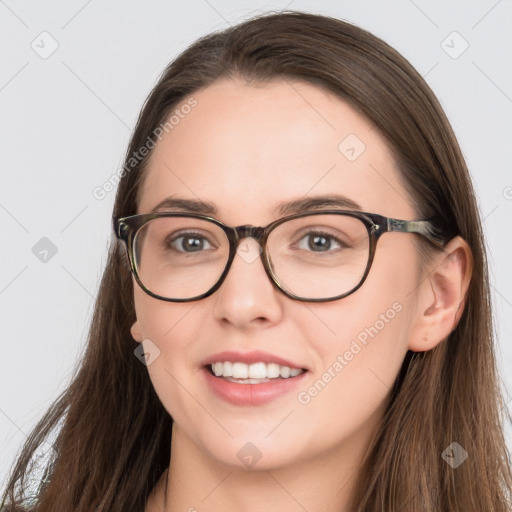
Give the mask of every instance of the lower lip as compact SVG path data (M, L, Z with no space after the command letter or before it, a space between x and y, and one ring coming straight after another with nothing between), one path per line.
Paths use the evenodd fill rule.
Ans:
M220 398L235 405L250 405L254 406L266 404L292 391L305 378L306 371L295 377L277 379L272 382L265 382L257 384L242 384L230 382L222 378L214 376L206 367L201 370L204 375L207 383L214 394Z

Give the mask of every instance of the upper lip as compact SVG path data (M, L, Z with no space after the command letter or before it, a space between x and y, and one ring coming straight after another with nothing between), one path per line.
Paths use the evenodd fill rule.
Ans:
M287 366L291 368L302 369L306 369L305 367L281 357L270 353L258 350L251 351L243 352L229 351L225 351L214 354L201 361L204 367L216 362L223 362L228 361L233 362L241 362L247 364L251 364L260 362L269 363L276 363L282 366Z

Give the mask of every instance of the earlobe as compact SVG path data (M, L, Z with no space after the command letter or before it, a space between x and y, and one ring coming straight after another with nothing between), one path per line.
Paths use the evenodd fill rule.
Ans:
M417 315L408 348L413 351L426 351L432 349L447 338L457 325L462 315L465 305L467 291L470 283L473 266L471 250L465 240L458 235L448 243L443 252L437 256L427 277L421 285L419 293Z
M132 325L130 329L132 337L133 337L135 341L140 342L142 342L143 338L139 322L137 319Z

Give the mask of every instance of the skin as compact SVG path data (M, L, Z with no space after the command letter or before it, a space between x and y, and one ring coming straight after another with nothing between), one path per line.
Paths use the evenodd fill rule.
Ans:
M447 338L460 317L471 272L471 254L466 242L457 236L427 269L421 269L413 234L387 233L380 239L371 272L363 286L345 299L324 303L305 303L293 300L280 293L266 276L260 258L250 264L237 256L224 283L212 296L190 303L171 303L151 298L133 281L137 321L132 325L132 335L138 343L149 337L161 353L147 369L157 394L174 421L166 509L164 505L165 472L148 500L146 512L161 510L238 511L348 511L351 492L364 457L379 426L394 381L407 351L428 351ZM146 213L169 195L212 202L220 209L217 218L231 226L247 224L263 226L275 220L270 211L280 201L336 192L356 201L367 211L401 219L417 219L387 144L374 127L345 102L309 83L280 81L250 85L238 80L221 80L193 95L199 104L155 146L142 187L138 213ZM215 397L199 377L200 363L207 355L226 350L248 351L257 348L306 365L310 370L299 389L262 406L236 406ZM352 341L398 301L403 309L307 404L300 404L296 393L306 390L349 348ZM337 149L341 141L351 132L364 142L366 150L352 163ZM263 454L255 465L247 469L236 454L249 441ZM420 279L422 271L431 271L431 275Z

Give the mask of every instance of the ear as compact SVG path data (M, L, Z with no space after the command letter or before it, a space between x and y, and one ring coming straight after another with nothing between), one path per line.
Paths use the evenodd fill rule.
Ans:
M449 242L441 253L434 258L427 277L420 283L418 295L418 306L408 346L411 351L419 352L430 350L446 339L455 328L461 317L465 306L467 292L471 278L473 267L473 259L470 247L463 238L457 236Z
M140 342L143 340L142 331L140 325L140 323L137 319L132 325L130 329L132 337L133 337L135 341Z

